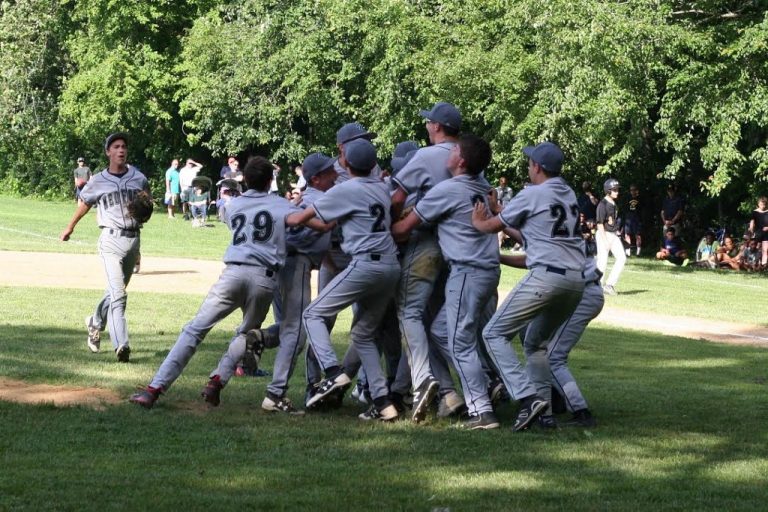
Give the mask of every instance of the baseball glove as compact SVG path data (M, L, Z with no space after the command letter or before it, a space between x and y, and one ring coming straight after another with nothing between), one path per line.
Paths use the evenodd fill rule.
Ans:
M154 205L151 196L145 190L137 194L127 207L129 215L133 218L140 224L146 223L152 216Z
M409 206L409 207L403 209L398 219L398 220L402 220L406 218L413 210L413 206Z

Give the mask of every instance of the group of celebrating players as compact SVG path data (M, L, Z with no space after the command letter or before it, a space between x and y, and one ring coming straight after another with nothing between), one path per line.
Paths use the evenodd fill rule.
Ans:
M307 410L336 407L357 377L357 393L371 405L359 418L386 421L409 415L414 423L424 422L436 402L438 417L463 417L462 425L470 430L500 428L494 408L505 395L520 403L513 430L526 430L535 422L543 428L557 428L555 413L570 411L569 425L592 426L596 423L567 365L568 354L604 304L601 276L592 259L586 257L575 193L561 176L564 155L557 145L548 141L526 149L529 183L501 209L483 173L491 161L491 149L485 139L461 132L461 114L453 104L441 102L422 112L431 145L421 148L411 141L399 144L394 152L391 177L382 177L371 133L358 123L345 124L337 133L338 159L314 152L301 165L307 185L298 206L270 192L274 165L259 155L250 159L242 170L248 190L230 202L224 215L233 237L224 255L225 269L147 386L132 396L129 401L149 409L173 385L210 329L238 308L244 318L201 394L208 404L219 406L222 390L240 367L253 372L265 348L277 347L273 375L262 404L264 410L296 415L304 414L287 396L289 382L306 342ZM132 170L125 164L125 134L112 134L104 146L111 165L100 174L119 192L105 201L86 184L82 203L61 239L66 240L88 207L99 203L100 252L123 250L127 256L119 267L104 258L108 276L121 271L123 280L110 278L107 293L94 314L86 319L89 349L99 351L100 334L108 324L118 359L127 361L130 353L124 319L125 291L132 270L131 254L138 251L139 226L128 216L114 214L130 196L129 187L146 188L146 181L127 179ZM349 347L340 363L329 335L337 314L351 305L353 312ZM497 309L500 263L529 270ZM500 255L497 234L501 230L524 246L524 256ZM311 270L319 269L317 297L311 300ZM526 361L521 363L512 341L519 335ZM271 306L277 324L261 327ZM113 151L113 142L123 142L121 151Z

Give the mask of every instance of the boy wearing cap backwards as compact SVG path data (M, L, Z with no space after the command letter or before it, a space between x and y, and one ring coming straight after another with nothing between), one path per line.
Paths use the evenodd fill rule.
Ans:
M445 310L447 330L447 351L453 361L462 384L466 403L471 417L464 424L472 430L499 428L488 393L488 380L479 358L477 332L483 311L495 310L497 285L499 280L499 253L495 235L478 232L472 225L472 215L476 201L488 205L488 192L492 186L480 175L490 162L492 150L486 141L473 135L462 135L450 151L447 166L453 177L439 183L427 192L405 219L395 224L392 231L396 240L407 238L411 231L422 223L437 224L438 237L441 250L451 270L445 287Z
M146 177L134 167L127 164L127 135L123 133L113 133L106 138L104 149L109 161L109 167L92 177L80 192L80 201L72 218L59 237L63 241L68 241L77 224L93 206L98 204L97 221L101 231L98 247L107 279L107 290L91 316L87 317L85 321L88 332L87 347L94 353L100 351L100 334L108 324L113 346L119 362L129 362L130 350L125 311L127 300L126 288L132 274L140 249L139 231L142 226L128 214L128 206L138 193L143 191L150 192Z
M242 309L243 319L218 366L211 374L210 379L202 394L206 402L213 406L219 405L221 390L233 375L238 361L242 359L246 351L246 333L260 325L269 310L277 280L277 271L285 262L286 226L295 225L288 222L287 215L300 210L283 198L270 194L269 190L273 175L273 165L265 158L257 156L249 160L243 173L249 190L229 203L225 218L232 231L232 241L224 255L225 267L218 281L213 285L195 317L185 325L179 337L148 386L131 397L129 401L150 409L161 393L165 393L181 373L206 335L215 325L237 309ZM321 230L330 227L314 220L311 225Z
M499 215L487 218L487 210L482 203L478 203L473 214L473 225L484 233L495 233L507 227L519 230L522 235L529 272L510 293L483 330L483 337L492 359L499 370L506 387L522 405L514 425L515 432L526 429L534 419L546 410L551 397L551 376L546 344L558 327L575 309L581 298L584 287L585 247L578 228L578 204L574 192L560 175L564 155L558 146L550 142L544 142L534 147L526 147L523 151L528 158L528 175L532 185L525 188L513 198ZM524 342L524 349L528 362L526 370L522 367L509 340L530 321Z
M411 368L414 397L411 420L418 423L424 419L429 405L439 388L438 382L433 376L429 360L429 345L424 319L428 303L443 266L443 259L434 229L429 226L422 226L412 232L402 249L402 269L397 296L397 307L403 345L406 349ZM392 197L393 215L398 219L404 208L412 208L433 186L452 177L446 166L451 150L455 145L461 125L461 113L451 103L437 102L430 111L420 110L420 114L425 120L431 146L419 149L392 179L396 187Z
M311 301L311 269L318 268L330 245L330 232L320 233L302 226L298 226L288 230L286 234L287 255L285 264L280 270L278 277L278 286L281 316L277 331L278 347L274 365L272 382L267 386L267 393L261 406L264 410L298 415L304 412L295 408L286 395L289 381L294 370L298 356L304 348L306 337L306 332L302 324L301 315ZM313 153L306 157L302 164L303 175L307 186L301 197L300 208L305 209L309 207L334 185L336 178L333 159L321 153ZM257 329L248 332L248 345L257 347L255 356L259 357L264 345L274 345L265 342L265 338L271 335L271 329Z
M303 212L289 215L290 223L303 223L316 216L324 222L336 221L341 225L343 237L342 249L353 258L349 265L330 282L304 311L303 320L309 341L327 377L306 404L310 407L338 389L346 389L352 381L340 366L332 347L329 332L324 319L335 315L345 308L356 303L350 337L365 370L374 405L359 417L365 420L394 420L399 413L388 397L387 384L379 362L379 353L374 340L376 332L388 302L393 295L400 271L396 248L390 232L390 196L387 187L380 179L370 177L370 172L376 165L376 150L368 140L356 139L344 145L345 159L352 178L335 186Z

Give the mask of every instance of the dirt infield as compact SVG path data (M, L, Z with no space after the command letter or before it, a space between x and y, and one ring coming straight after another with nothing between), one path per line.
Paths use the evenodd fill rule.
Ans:
M59 407L64 406L82 405L97 410L104 410L107 405L114 405L121 401L120 397L114 392L100 388L90 388L54 385L40 384L31 384L21 381L5 378L0 378L0 400L26 404L52 404Z

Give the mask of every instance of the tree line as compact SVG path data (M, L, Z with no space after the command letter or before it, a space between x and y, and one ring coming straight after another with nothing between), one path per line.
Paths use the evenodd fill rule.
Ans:
M130 132L132 160L151 178L158 179L172 158L190 155L215 167L228 155L265 154L284 164L299 162L308 151L334 151L335 131L343 123L356 119L377 133L380 155L388 157L397 141L426 138L418 111L442 99L458 105L465 119L465 128L490 140L495 151L490 178L506 174L519 187L526 177L521 147L546 139L557 141L567 154L566 172L575 186L586 178L598 187L608 175L653 190L670 180L680 184L694 206L710 209L718 203L723 214L752 208L753 198L768 189L768 17L766 0L243 0L238 2L209 0L2 0L0 4L0 183L2 192L53 197L67 192L74 160L83 155L96 164L105 162L100 148L106 133L118 129Z

